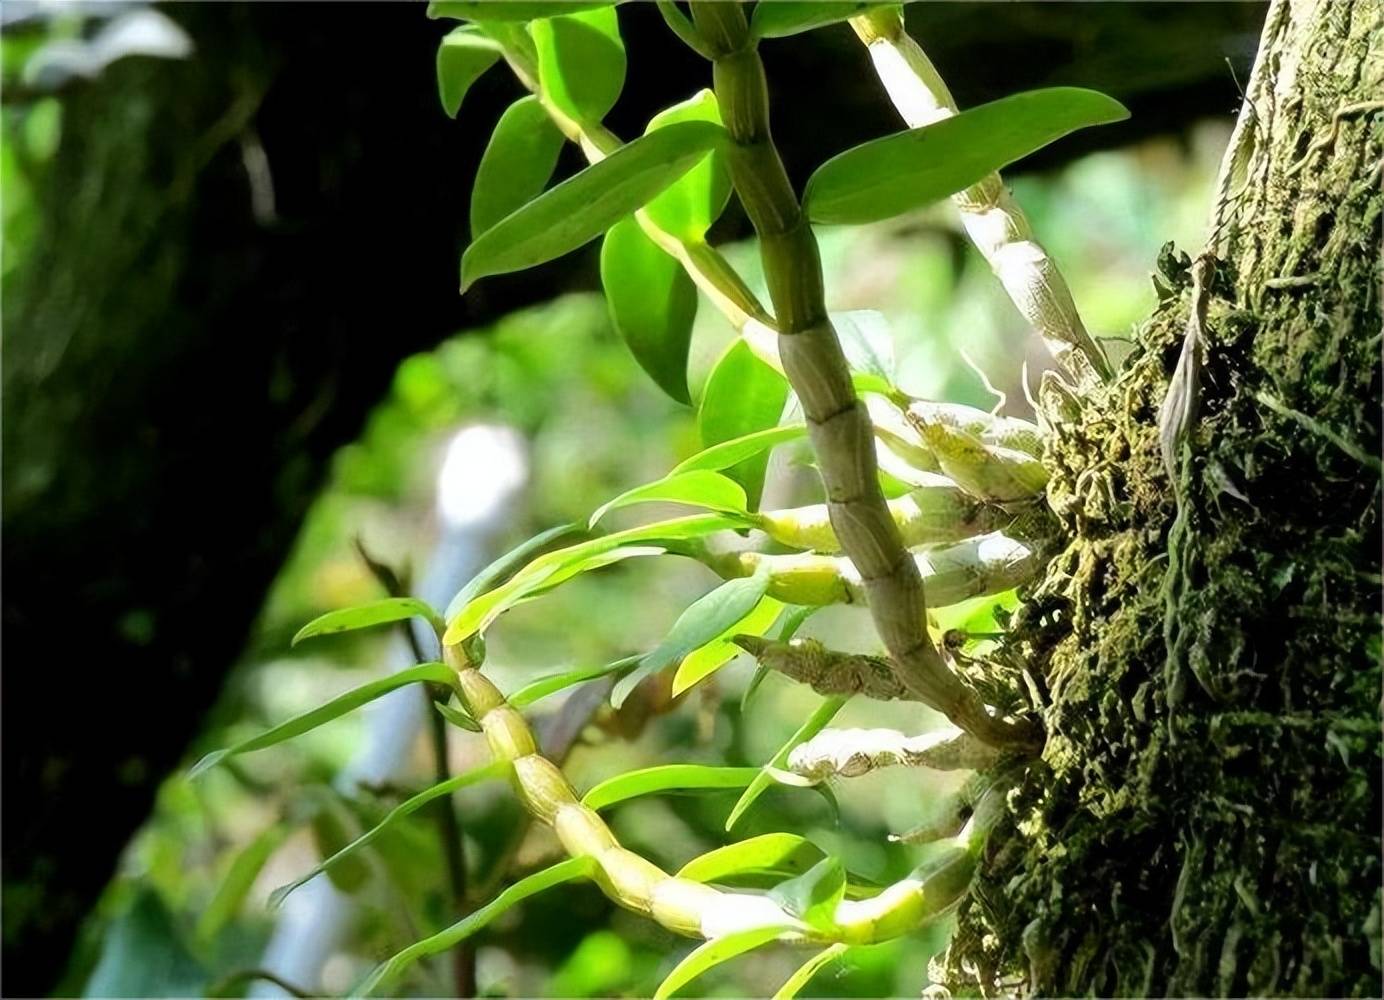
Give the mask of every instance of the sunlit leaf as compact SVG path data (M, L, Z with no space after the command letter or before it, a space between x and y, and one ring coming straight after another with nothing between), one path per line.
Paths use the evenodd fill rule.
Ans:
M716 966L776 939L791 928L783 927L762 927L725 935L706 942L695 949L674 968L654 992L654 1000L665 1000L694 979Z
M481 732L482 728L478 722L465 711L444 702L433 702L433 706L449 723L462 729L473 732Z
M673 681L672 694L676 697L715 672L744 651L728 640L734 635L763 635L773 624L783 607L782 603L771 597L765 595L749 614L725 630L714 640L688 654L679 664Z
M797 996L821 969L842 956L849 950L849 945L838 942L822 950L804 963L794 973L774 995L772 1000L791 1000Z
M499 221L542 193L552 175L565 139L535 96L526 96L513 103L501 116L482 157L472 186L470 220L473 237L478 236Z
M462 291L479 278L523 269L548 261L582 246L643 205L690 169L707 151L720 142L725 130L707 122L687 122L671 125L634 140L534 199L481 234L462 255L461 278Z
M881 5L867 0L760 0L755 6L751 19L751 30L757 38L772 38L785 37L844 20Z
M591 877L596 873L598 866L592 858L584 857L566 860L520 880L500 893L495 900L444 930L405 948L372 971L352 994L366 996L391 983L406 969L419 959L446 951L484 927L518 903L530 896L561 883Z
M627 216L609 229L603 242L600 262L602 282L613 324L643 370L671 397L682 404L691 402L687 381L687 357L698 304L697 289L680 263L653 243L644 233L635 219Z
M431 0L427 9L427 17L435 19L443 18L476 21L525 21L561 14L569 14L613 5L616 0Z
M758 836L713 850L689 862L677 873L678 877L700 882L724 881L729 876L751 874L771 874L791 877L803 874L827 856L816 845L799 835L785 832L776 832Z
M731 192L731 181L721 152L713 150L676 182L650 202L645 208L648 215L660 228L684 241L700 241L725 208ZM711 90L703 90L690 99L660 112L652 118L646 131L650 132L679 122L702 121L721 125L717 99Z
M838 858L827 857L807 872L775 887L768 895L781 904L785 910L809 925L821 929L829 929L835 926L834 914L837 906L845 896L846 873Z
M768 564L764 563L752 576L729 580L696 601L683 612L658 647L643 658L639 666L617 683L612 693L611 702L617 709L643 679L665 668L699 647L715 639L752 610L764 595L769 582Z
M641 659L641 655L633 655L601 666L568 671L546 676L531 682L511 695L507 699L512 707L519 709L527 707L552 694L581 683L613 674L617 674L634 666Z
M465 95L475 81L501 57L502 49L496 42L469 26L461 26L444 37L439 47L436 60L436 68L439 94L443 108L450 118L458 114Z
M833 696L824 700L808 719L773 756L766 766L746 790L730 813L725 826L726 831L731 830L739 819L768 788L776 783L768 768L783 769L792 750L821 731L841 709L848 699L840 696Z
M715 364L707 380L699 406L698 425L702 443L707 447L742 438L752 433L776 427L783 413L789 390L785 377L756 356L748 344L741 339L734 342ZM768 460L767 455L755 454L726 467L727 475L744 485L751 509L757 508Z
M758 455L780 444L805 437L808 431L804 423L770 428L749 433L708 447L681 462L670 471L670 476L689 471L702 470L719 471Z
M604 504L592 514L588 525L592 527L610 511L635 504L651 502L676 502L725 513L744 513L746 509L746 497L744 489L735 481L720 473L707 470L698 470L689 472L673 474L660 480L627 491Z
M1129 113L1117 100L1095 91L1070 86L1021 93L977 107L933 124L868 142L829 159L810 177L803 200L811 220L822 223L865 223L883 220L942 199L975 183L991 173L1080 128L1127 119Z
M392 809L373 827L325 859L303 876L274 890L270 897L270 907L279 908L289 894L320 874L330 870L374 841L393 824L433 801L480 782L505 777L510 771L509 761L497 761L443 781L407 799Z
M455 678L455 672L444 663L431 662L404 669L351 690L314 709L297 716L265 732L234 745L208 754L189 770L188 777L194 778L215 766L228 757L267 748L312 730L394 690L412 683L426 682L451 684Z
M633 543L681 540L695 538L740 525L740 519L720 514L703 514L657 522L617 532L540 555L531 561L500 586L470 598L451 619L443 641L448 645L460 642L485 628L506 610L550 581L557 575L593 558Z
M749 767L728 767L693 764L672 764L655 766L618 775L597 784L584 795L581 801L592 809L599 810L632 798L659 793L745 788L758 772L758 768Z
M544 94L568 117L582 123L598 123L617 101L624 82L626 67L625 51L620 36L617 12L612 5L584 11L568 9L559 14L535 20L529 29L537 55L539 83Z
M494 560L468 581L450 602L445 614L446 620L451 621L459 610L476 597L502 583L558 540L572 535L585 534L581 526L573 522L551 528L521 543Z
M442 629L442 619L426 602L412 597L391 597L348 608L339 609L320 616L301 628L291 641L293 645L312 637L361 629L402 621L415 616L423 618L436 629Z
M201 942L211 942L236 915L268 860L287 837L290 830L285 823L274 823L265 829L235 854L213 896L198 920L195 935Z

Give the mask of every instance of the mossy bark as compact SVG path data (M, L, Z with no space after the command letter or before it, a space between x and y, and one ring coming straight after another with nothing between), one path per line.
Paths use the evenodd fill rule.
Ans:
M1049 384L1041 402L1056 426L1046 459L1054 475L1048 493L1069 540L1021 614L1007 656L1026 662L1042 691L1049 743L1012 799L1010 821L996 832L939 975L960 991L1049 995L1381 995L1380 962L1380 174L1384 143L1384 5L1379 0L1292 0L1274 5L1265 32L1250 155L1228 201L1210 304L1200 415L1183 447L1176 491L1160 458L1157 419L1191 306L1187 258L1167 251L1159 262L1164 298L1119 379L1078 398Z

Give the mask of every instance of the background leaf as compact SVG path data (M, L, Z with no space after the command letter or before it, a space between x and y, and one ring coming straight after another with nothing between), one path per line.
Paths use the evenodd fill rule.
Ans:
M536 97L531 95L517 100L502 114L480 161L472 189L470 221L473 238L542 193L551 177L565 139Z
M736 340L719 358L708 377L699 406L698 426L703 446L707 447L775 427L783 414L789 391L788 383L782 375L757 357L744 340ZM727 474L745 488L750 509L757 509L768 461L767 455L760 454L740 460L726 469Z
M713 149L695 166L645 207L647 214L662 229L685 241L700 242L726 206L731 192L731 181L722 153ZM650 120L646 133L680 122L703 121L721 125L718 103L713 91L704 89L686 101L660 112Z
M698 304L697 289L679 262L655 245L644 233L635 219L627 216L610 228L603 240L600 265L602 282L613 324L643 370L672 398L684 404L690 403L687 375L688 352Z
M195 932L197 939L205 943L210 943L237 914L266 863L288 836L290 829L285 823L276 822L263 830L235 855L215 893L198 920Z
M393 597L330 612L304 625L293 638L292 645L312 637L366 628L402 621L415 616L424 618L433 628L441 629L441 618L426 602L412 597Z
M712 766L696 764L673 764L655 766L618 775L597 784L581 798L582 803L597 811L632 798L664 792L735 789L745 788L758 772L758 768Z
M565 114L579 123L598 123L615 104L624 82L627 57L620 37L617 12L612 5L583 11L567 12L533 21L530 31L537 52L539 82L543 93Z
M590 525L594 526L608 511L635 504L650 502L674 502L687 504L727 513L744 513L746 509L746 496L743 488L735 481L720 473L706 470L699 470L675 474L627 491L598 508L591 516Z
M463 255L461 271L462 290L481 277L524 269L554 259L585 244L639 208L688 170L705 152L719 142L724 133L720 127L702 122L687 122L668 126L631 142L548 191L493 226L474 241Z
M1060 87L1022 93L985 104L927 126L870 141L833 157L816 170L808 182L804 196L805 207L813 222L862 224L886 219L942 199L975 183L991 173L1080 128L1127 119L1128 111L1116 100L1098 92L1081 88Z
M470 26L463 26L455 29L442 39L436 58L438 89L442 105L449 118L458 114L465 95L475 81L501 57L501 49L497 43Z

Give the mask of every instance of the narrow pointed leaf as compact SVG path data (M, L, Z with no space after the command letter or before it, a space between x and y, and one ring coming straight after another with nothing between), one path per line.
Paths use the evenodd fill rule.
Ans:
M688 654L679 664L673 681L672 694L676 697L714 673L744 651L729 640L732 635L763 635L773 624L783 607L782 603L766 594L749 614L726 629L714 640Z
M762 835L718 848L690 861L676 874L680 877L700 882L722 881L730 876L752 874L770 874L792 877L803 874L826 857L825 853L810 841L798 835L785 832L776 832Z
M570 523L551 528L521 543L494 560L467 582L449 604L445 616L448 621L452 620L458 611L477 596L504 582L511 575L524 566L557 541L572 535L585 534L579 524Z
M645 207L646 214L662 229L686 242L698 242L703 240L707 231L724 210L731 192L731 180L721 152L713 149L698 163ZM680 122L701 121L721 125L718 103L713 91L704 89L688 100L660 112L651 119L646 133Z
M669 476L689 471L704 470L719 471L756 456L780 444L804 438L808 432L805 424L793 424L752 432L711 446L686 459L673 468Z
M568 117L581 123L598 123L618 100L625 79L626 57L619 31L618 16L613 6L604 6L584 11L569 9L533 22L529 29L537 54L539 83L543 93Z
M643 370L672 398L683 404L691 403L687 379L687 359L698 303L697 289L681 265L649 239L632 216L618 221L607 233L602 245L600 263L602 282L613 325Z
M743 513L747 510L745 490L735 481L717 472L704 470L669 475L663 479L629 490L598 508L591 516L589 526L593 527L609 511L636 504L651 502L676 502L725 513Z
M756 767L725 767L694 764L672 764L655 766L618 775L597 784L584 795L581 801L592 809L600 810L632 798L659 793L733 789L745 788L758 772Z
M439 701L433 703L434 709L450 723L464 730L472 732L482 732L482 728L478 722L466 712L452 705Z
M1060 87L1017 94L977 107L933 124L864 143L827 161L810 177L803 200L813 222L858 224L883 220L942 199L975 183L991 173L1080 128L1127 119L1128 111L1116 100L1098 92L1074 87Z
M629 143L528 203L479 236L463 254L461 274L462 291L480 277L516 271L549 261L582 246L643 205L690 169L705 152L720 142L725 130L706 122L684 122L661 129Z
M695 949L674 968L654 992L654 1000L664 1000L672 996L675 992L712 968L774 940L791 928L783 927L762 927L725 935L706 942Z
M439 661L417 665L394 673L351 690L312 710L295 717L263 733L234 745L208 754L189 770L188 777L195 778L228 757L267 748L312 730L394 690L412 683L426 682L451 684L455 676L451 668Z
M500 586L486 592L479 592L462 604L451 618L444 640L448 645L460 642L488 626L501 613L551 580L554 576L588 559L633 543L680 540L701 537L717 531L740 526L741 518L717 514L704 514L652 523L603 536L537 556Z
M270 906L278 909L289 894L312 879L352 856L375 840L393 824L433 801L480 782L506 776L510 769L509 761L495 761L490 764L440 782L400 803L391 810L372 828L324 860L303 876L275 890L270 897Z
M531 95L520 99L510 106L499 119L479 165L472 188L470 219L472 235L476 237L542 193L552 175L565 140L537 98Z
M751 20L751 30L757 38L776 38L789 36L848 19L870 9L882 5L868 0L762 0L755 5Z
M789 387L785 377L756 356L748 344L742 339L734 342L715 364L707 380L699 406L698 425L703 445L709 447L774 427L779 423L788 397ZM744 485L751 509L757 508L768 460L767 455L758 454L741 460L726 469L727 475Z
M436 66L439 94L443 108L450 118L458 114L465 95L475 81L501 57L501 46L469 25L454 30L442 39L436 58Z
M371 627L402 621L415 616L423 618L436 629L442 629L442 619L426 602L412 597L393 597L330 612L315 619L301 628L291 641L293 646L308 638Z
M235 855L210 902L197 921L195 934L199 941L210 943L237 914L266 863L291 832L286 824L278 822L266 828Z
M848 699L844 697L834 696L824 700L809 718L780 749L746 790L734 807L724 827L728 832L761 795L776 782L768 768L784 769L789 755L794 748L819 733L841 709Z
M837 906L844 897L846 886L845 871L838 858L827 857L807 872L781 884L770 892L770 897L780 903L786 911L813 927L826 930L835 926L834 914Z
M751 576L727 581L689 606L680 616L659 646L645 657L637 668L619 681L612 692L611 703L618 708L641 681L677 661L699 647L711 641L750 612L764 595L769 582L766 563Z
M520 880L500 893L495 900L444 930L404 949L379 966L353 991L353 995L367 996L394 981L402 972L419 959L446 951L478 931L518 903L539 892L565 882L593 877L598 867L593 859L584 857L566 860Z
M819 971L845 954L849 949L849 945L838 942L824 949L801 965L774 995L773 1000L792 1000L805 988Z
M533 681L517 691L507 699L513 708L520 709L530 706L543 698L577 684L624 671L634 666L643 657L636 655L628 657L597 667L574 670L547 676Z

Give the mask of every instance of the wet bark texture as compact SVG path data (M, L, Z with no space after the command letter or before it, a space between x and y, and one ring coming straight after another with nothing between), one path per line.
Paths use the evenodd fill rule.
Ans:
M1118 380L1082 400L1048 386L1041 403L1057 427L1047 456L1054 475L1049 494L1070 538L1023 613L1011 662L1028 664L1044 693L1049 740L1043 758L1012 797L1012 820L994 840L940 976L962 991L1041 994L1380 996L1380 175L1384 144L1384 6L1377 0L1294 0L1275 6L1266 29L1264 86L1253 92L1253 150L1232 193L1212 297L1201 413L1180 460L1181 521L1159 451L1156 415L1175 363L1189 307L1188 258L1170 251L1159 262L1163 301Z

